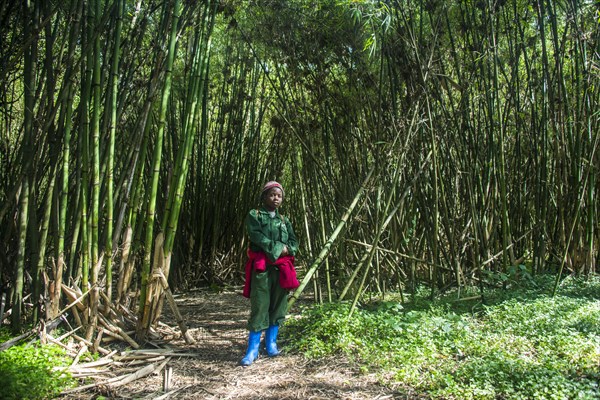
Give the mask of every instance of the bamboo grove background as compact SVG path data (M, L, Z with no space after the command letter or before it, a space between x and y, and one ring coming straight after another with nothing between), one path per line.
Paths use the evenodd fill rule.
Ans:
M524 274L595 274L599 256L599 165L599 4L593 1L516 0L438 1L372 1L62 0L7 0L0 3L0 271L3 319L8 309L15 330L23 323L57 317L71 296L86 295L81 323L92 337L103 303L125 304L139 315L137 330L140 337L160 318L164 278L178 290L203 284L228 285L240 283L245 246L243 222L248 209L258 206L257 192L264 180L279 179L287 190L284 211L292 220L302 245L298 262L318 301L353 298L356 303L365 292L414 289L423 284L434 292L468 284L497 285Z

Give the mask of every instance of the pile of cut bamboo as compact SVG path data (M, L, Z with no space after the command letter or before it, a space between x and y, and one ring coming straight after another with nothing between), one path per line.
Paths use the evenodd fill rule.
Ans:
M37 336L42 344L54 344L64 349L66 354L74 360L69 367L56 367L56 369L68 373L75 378L93 382L64 391L65 395L85 391L93 391L110 394L117 388L150 375L163 372L163 388L161 398L166 398L182 388L170 391L172 370L168 363L173 357L197 357L195 353L162 348L166 342L183 337L187 344L193 344L194 340L187 330L185 322L178 309L164 276L157 277L163 284L164 293L178 323L183 329L179 331L164 323L158 321L146 332L144 341L136 341L135 336L138 319L137 314L128 307L126 299L120 302L112 302L102 290L98 290L99 298L95 315L88 298L94 287L83 293L76 284L72 287L62 284L62 291L69 303L63 310L59 312L58 317L48 322L40 321L38 326L0 345L0 351L5 350L26 339ZM61 323L68 325L68 332L56 337L52 334ZM92 354L100 354L101 358L93 361ZM152 349L142 349L142 345L152 346ZM66 318L70 312L72 319Z
M59 313L59 318L70 310L78 329L83 328L84 332L83 337L74 334L76 339L87 345L92 353L100 353L105 355L110 352L103 348L101 344L116 341L123 342L134 349L139 349L142 345L135 339L136 327L139 327L137 314L130 309L127 298L120 302L112 302L108 296L101 290L97 290L93 287L84 293L76 286L70 287L62 283L62 290L69 303L67 307ZM156 345L166 339L174 339L182 336L187 344L193 344L194 340L189 333L184 319L178 309L172 294L165 279L162 274L158 277L162 282L163 293L175 316L182 333L179 333L168 325L157 321L143 336L144 342ZM87 304L86 298L90 292L96 292L99 296L97 304L97 310Z
M171 390L172 367L168 363L175 357L198 357L195 353L177 351L170 349L136 350L118 352L114 350L97 360L79 364L79 355L87 349L85 342L80 342L74 346L79 346L79 350L76 355L72 364L67 367L57 367L56 370L64 370L76 378L92 379L94 381L65 391L61 394L66 395L86 391L99 391L103 393L110 393L116 389L137 380L153 374L163 373L163 395L157 398L165 398L185 388L183 387Z

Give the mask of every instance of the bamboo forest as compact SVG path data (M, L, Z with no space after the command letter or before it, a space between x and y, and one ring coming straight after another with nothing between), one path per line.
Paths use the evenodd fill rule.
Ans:
M201 353L200 319L228 306L227 293L241 304L239 330L222 350L232 374L252 374L235 365L246 349L249 304L240 298L249 244L245 221L250 210L259 211L264 183L277 180L286 191L280 213L292 223L299 244L295 259L299 286L289 294L289 322L281 329L289 354L272 360L260 353L257 370L300 357L341 357L364 373L357 381L384 370L372 384L345 392L341 386L303 395L271 390L268 398L541 398L597 398L600 375L600 199L600 2L589 0L5 0L0 3L0 311L0 356L22 339L61 343L62 352L114 358L110 343L139 352L174 336L183 347ZM428 314L445 297L447 307L471 305L464 315L454 310L449 322L486 313L486 324L494 318L494 298L513 294L509 303L518 308L546 298L546 316L575 298L588 299L581 336L582 361L539 390L513 376L510 384L478 384L477 366L465 364L473 354L453 344L453 369L442 384L436 377L416 379L424 370L441 372L444 358L409 371L407 358L393 358L391 349L408 348L394 341L378 361L368 343L376 318L403 318L401 323L386 322L390 340L405 340L416 315ZM164 374L159 393L169 393L173 354L147 371ZM128 397L107 381L86 392L125 398L145 398L149 391ZM227 396L214 389L196 397L180 387L179 398L259 398L258 393ZM332 334L316 344L303 337L339 317L339 325L326 325ZM351 345L341 348L347 331L361 323ZM538 291L534 300L516 293L528 285ZM431 329L435 340L451 331ZM208 306L211 297L221 297L222 304ZM429 305L419 311L417 298Z

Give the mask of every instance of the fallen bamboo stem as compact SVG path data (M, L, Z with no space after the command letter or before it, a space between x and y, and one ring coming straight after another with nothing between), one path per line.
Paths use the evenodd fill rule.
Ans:
M63 314L71 308L76 305L83 310L83 304L81 308L79 305L83 300L90 292L94 286L92 286L92 287L78 297L62 310L58 313L57 317ZM73 296L73 289L70 288L64 284L62 284L62 288L65 293L65 294Z
M69 332L66 333L55 339L56 340L60 342L66 338L70 336L76 332L80 329L81 329L81 326L78 326L78 327L74 329Z
M15 345L20 341L24 339L28 338L34 335L37 331L35 329L31 329L33 330L28 331L21 335L12 339L7 341L4 343L0 345L0 351L3 351Z
M123 362L127 361L142 360L146 360L151 359L157 357L164 357L164 355L149 355L141 354L139 355L119 356L115 356L114 359L119 361L123 361Z
M92 343L84 338L79 336L80 335L73 334L73 337L77 340L84 342L88 347L92 347ZM99 346L98 347L98 352L99 352L105 355L111 354L111 351L110 351Z
M112 388L120 387L136 380L142 378L151 374L152 373L161 371L164 366L171 360L168 358L158 365L156 364L152 364L145 367L134 373L128 375L124 377L120 381L112 382L108 385Z
M334 231L329 238L307 272L299 287L296 289L288 302L288 307L291 308L295 302L300 296L306 286L310 281L313 275L321 264L329 254L332 246L342 231L359 201L366 189L368 183L374 171L373 167L369 172L358 191L353 200Z
M97 353L97 349L101 342L103 336L104 330L99 330L95 340L93 343L92 350L93 353Z
M83 327L83 323L80 315L78 309L77 311L77 307L76 307L74 308L73 309L73 316L77 325L80 327Z
M102 366L107 365L114 363L114 359L100 359L95 361L86 363L80 364L76 367L81 368L90 368Z
M80 357L88 350L88 346L82 341L80 343L81 346L78 352L71 365L71 367L76 366L79 361Z
M102 386L107 386L114 388L122 386L133 381L144 377L154 372L158 372L171 360L168 358L159 365L153 364L144 367L133 373L108 379L103 381L77 387L62 392L61 395L71 394Z
M71 377L74 378L78 379L91 377L95 377L99 375L108 374L111 372L107 370L94 370L96 371L82 372L71 372Z
M179 327L186 343L189 344L194 344L195 340L192 338L187 329L186 323L177 306L165 276L160 270L157 275L160 280L165 294L174 314L175 314L177 321Z
M68 352L70 353L74 353L72 348L64 344L60 341L58 339L54 338L50 335L46 335L46 339L50 342L63 348Z
M120 336L128 343L134 348L137 349L141 346L131 338L124 330L119 327L112 324L101 315L99 315L99 320L102 325L109 330L115 334L119 335Z
M76 366L69 368L69 371L72 375L77 374L81 375L82 374L91 374L89 375L97 374L110 373L110 370L106 369L88 368L80 368L80 366Z
M167 357L163 356L155 356L157 357L153 357L145 359L133 360L127 364L131 366L143 364L153 363L164 360Z
M124 361L136 359L142 359L151 357L162 356L160 355L171 357L200 357L200 355L196 353L179 353L175 351L168 349L164 349L164 351L142 350L128 352L124 352L119 355L115 355L113 359L120 361Z

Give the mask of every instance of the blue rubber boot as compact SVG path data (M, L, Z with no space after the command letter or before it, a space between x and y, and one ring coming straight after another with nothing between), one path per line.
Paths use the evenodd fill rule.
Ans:
M267 353L269 357L274 357L279 355L280 351L277 347L276 343L279 327L278 325L270 325L266 331L265 342Z
M256 360L258 356L260 342L262 331L253 332L255 331L250 331L249 333L248 346L246 354L244 358L240 361L240 365L244 366L248 366L252 364Z

